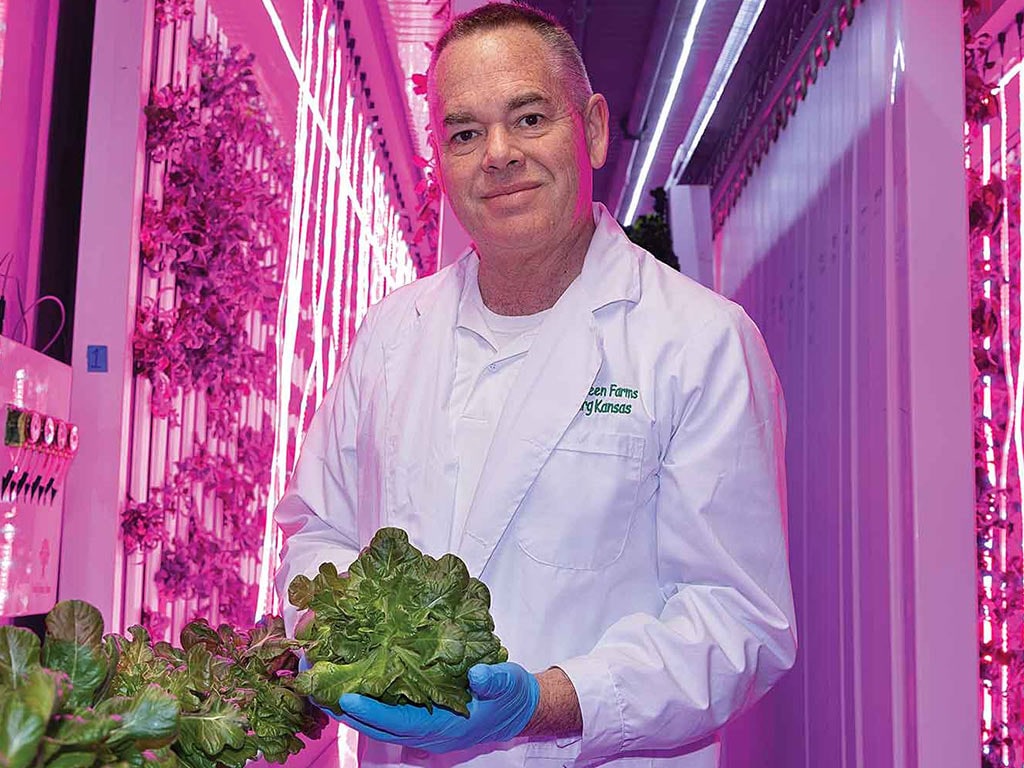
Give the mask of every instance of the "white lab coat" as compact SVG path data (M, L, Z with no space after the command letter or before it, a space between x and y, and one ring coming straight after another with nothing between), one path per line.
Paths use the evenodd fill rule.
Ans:
M362 739L360 765L585 766L715 767L718 760L717 728L768 690L795 659L795 622L786 552L783 402L777 378L757 329L739 307L673 271L628 241L608 211L597 205L597 228L581 274L554 306L533 344L504 407L457 553L490 588L496 629L513 660L536 672L556 664L567 673L578 693L585 727L582 740L526 741L435 757ZM277 588L329 559L344 570L380 526L400 526L421 549L437 556L447 548L455 487L449 402L455 367L455 317L470 258L401 289L370 310L343 368L312 423L287 494L275 513L287 539Z

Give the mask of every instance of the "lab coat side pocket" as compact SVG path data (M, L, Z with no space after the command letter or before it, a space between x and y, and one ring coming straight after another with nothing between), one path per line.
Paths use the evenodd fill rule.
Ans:
M637 500L645 442L642 436L622 433L589 433L567 434L552 451L523 502L516 521L516 538L519 548L533 560L548 566L576 570L599 570L615 562L623 553L637 510Z
M577 760L581 751L581 739L575 738L531 742L527 747L524 768L586 768L613 765L617 768L653 768L655 761L648 756L621 756L595 762L591 760L583 762Z
M581 741L579 737L571 738L531 741L526 746L524 765L527 768L534 766L541 768L569 767L573 766L581 750Z

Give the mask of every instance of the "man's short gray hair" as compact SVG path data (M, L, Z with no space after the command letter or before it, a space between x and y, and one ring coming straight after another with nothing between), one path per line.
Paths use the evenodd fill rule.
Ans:
M437 62L441 54L451 43L485 32L519 26L526 27L538 33L547 44L568 83L568 88L573 105L582 113L593 92L581 53L569 33L555 18L522 2L490 2L466 13L456 16L449 24L435 45L428 70L428 80L432 80Z

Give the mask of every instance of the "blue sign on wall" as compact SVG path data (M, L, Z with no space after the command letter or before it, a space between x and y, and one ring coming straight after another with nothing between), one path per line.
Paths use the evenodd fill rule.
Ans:
M106 345L89 345L87 348L87 372L107 372L108 368L107 355L108 349Z

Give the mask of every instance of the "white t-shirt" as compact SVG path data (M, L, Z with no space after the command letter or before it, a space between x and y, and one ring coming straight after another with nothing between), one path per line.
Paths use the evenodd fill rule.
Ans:
M450 411L454 420L454 445L457 462L457 481L449 551L455 551L461 538L468 513L501 412L532 342L549 310L526 316L505 316L494 313L483 304L476 275L468 276L457 319L456 368Z

